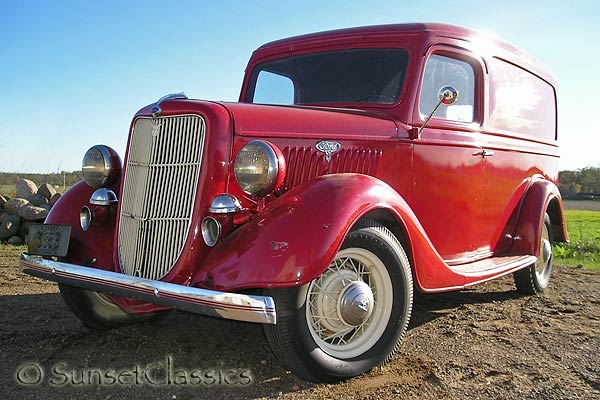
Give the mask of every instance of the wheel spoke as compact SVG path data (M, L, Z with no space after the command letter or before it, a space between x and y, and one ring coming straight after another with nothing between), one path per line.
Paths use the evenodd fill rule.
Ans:
M348 342L352 342L352 341L354 338L359 332L364 333L364 328L363 330L364 324L363 324L356 328L354 332L348 340Z
M313 318L321 319L332 320L340 321L340 319L339 317L323 316L317 315L313 315Z
M333 334L323 338L324 341L332 340L341 338L343 341L343 336L344 336L351 331L355 327L349 327L346 329L342 330L338 332L333 333Z

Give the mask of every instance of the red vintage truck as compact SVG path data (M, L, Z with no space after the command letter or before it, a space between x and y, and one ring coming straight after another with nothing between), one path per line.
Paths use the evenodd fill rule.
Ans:
M67 306L91 329L104 329L159 316L172 309L263 324L268 343L283 364L299 376L314 381L334 381L355 376L387 362L399 347L410 319L414 290L425 293L458 290L512 273L519 293L534 294L547 288L552 266L553 242L568 240L557 181L558 166L556 81L547 69L512 46L464 28L440 24L403 24L355 28L306 35L269 43L256 50L248 63L238 103L191 100L182 94L169 95L141 109L132 120L123 166L117 152L104 145L93 146L83 157L83 180L65 193L42 224L31 228L28 253L21 255L23 272L57 282Z

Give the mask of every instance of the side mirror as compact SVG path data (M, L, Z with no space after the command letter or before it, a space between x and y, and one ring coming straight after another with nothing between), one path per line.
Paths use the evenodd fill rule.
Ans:
M459 93L457 89L450 85L446 85L441 88L438 93L438 97L439 101L433 110L428 116L423 124L417 131L416 135L416 139L419 138L422 131L426 125L435 113L441 104L443 104L447 106L456 103L459 97Z
M442 104L447 105L452 105L458 100L459 94L458 90L452 86L448 85L440 89L438 94L438 98ZM431 114L432 116L439 106L439 103Z

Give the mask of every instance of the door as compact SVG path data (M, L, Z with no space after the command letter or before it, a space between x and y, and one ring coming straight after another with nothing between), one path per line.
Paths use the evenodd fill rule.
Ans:
M431 50L425 66L421 86L415 127L421 125L439 102L438 91L447 84L452 86L460 92L457 102L449 106L441 105L414 142L413 175L410 200L410 204L438 252L450 264L465 263L481 257L479 240L480 220L483 211L485 183L484 172L484 159L481 155L480 136L483 84L481 63L464 52L437 47Z

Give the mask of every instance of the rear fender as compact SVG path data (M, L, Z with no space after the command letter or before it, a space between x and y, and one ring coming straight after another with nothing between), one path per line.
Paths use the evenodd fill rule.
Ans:
M560 193L556 185L552 182L541 178L532 181L531 185L526 192L521 206L511 252L512 254L525 255L537 255L539 251L541 231L545 213L549 214L552 226L553 234L555 242L563 242L568 241L568 235Z
M214 288L220 290L235 290L249 288L289 287L306 284L322 274L333 260L348 232L361 217L374 210L387 210L406 233L412 260L416 283L422 288L429 286L462 286L465 280L448 269L431 244L416 217L404 199L384 182L369 176L357 174L336 174L319 177L295 188L269 204L268 208L221 241L209 255L192 280L192 285Z

